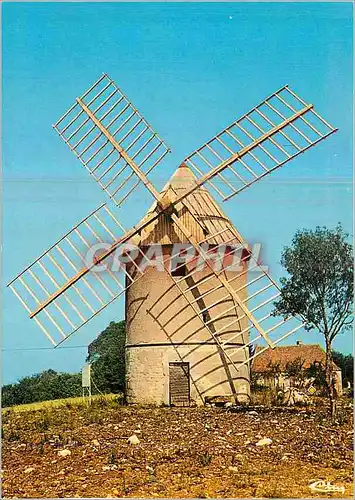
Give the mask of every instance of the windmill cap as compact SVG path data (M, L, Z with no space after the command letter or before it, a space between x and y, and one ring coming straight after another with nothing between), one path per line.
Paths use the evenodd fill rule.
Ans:
M183 162L176 169L174 173L161 192L162 197L161 204L169 209L170 207L175 209L179 218L195 239L199 241L204 237L203 226L210 235L209 240L210 244L215 244L233 241L235 235L229 229L232 225L207 189L203 186L199 186L188 196L188 205L192 215L187 214L181 202L174 204L174 199L178 196L182 194L197 182L197 178L193 172L187 164ZM163 245L170 245L174 243L188 242L185 236L181 233L172 220L161 215L157 220L148 225L141 233L141 245L151 245L159 243ZM153 203L146 216L156 210L157 202Z
M181 163L172 176L165 187L163 191L170 186L174 189L186 189L188 185L194 184L197 178L193 172L186 163Z

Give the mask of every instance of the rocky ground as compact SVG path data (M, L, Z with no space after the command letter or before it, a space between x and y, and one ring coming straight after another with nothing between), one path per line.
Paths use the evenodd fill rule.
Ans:
M330 497L329 493L312 493L308 485L320 478L345 488L345 494L337 493L333 497L353 497L352 404L349 399L343 401L337 422L330 424L323 406L304 409L282 409L261 407L235 410L220 408L137 408L121 406L116 401L96 400L91 407L70 404L57 408L23 412L7 411L3 414L2 445L2 493L3 497L196 497L202 498L215 497Z

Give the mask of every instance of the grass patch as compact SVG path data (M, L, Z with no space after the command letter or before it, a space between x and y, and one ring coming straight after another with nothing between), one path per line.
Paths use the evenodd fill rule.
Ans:
M13 411L17 412L22 411L27 411L40 410L60 407L61 406L65 406L69 409L72 407L83 405L83 404L88 405L90 404L89 397L75 397L73 398L67 398L47 401L32 403L15 406L10 407L2 409L3 416L4 415L9 412ZM100 395L93 395L91 398L91 402L94 403L98 402L99 406L103 407L111 403L122 404L118 402L123 401L123 395L119 394L107 394L103 395L99 394Z

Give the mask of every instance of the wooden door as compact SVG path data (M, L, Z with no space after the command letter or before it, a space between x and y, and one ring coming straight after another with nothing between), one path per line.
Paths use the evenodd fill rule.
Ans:
M169 401L170 405L175 406L190 406L190 386L189 367L189 363L183 362L174 362L169 364Z

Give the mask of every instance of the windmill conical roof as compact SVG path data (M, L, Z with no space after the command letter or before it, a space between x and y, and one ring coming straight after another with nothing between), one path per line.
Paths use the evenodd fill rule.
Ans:
M223 212L207 189L201 186L181 202L178 202L175 206L176 213L181 221L198 242L210 236L208 243L215 244L219 244L230 241L233 235L229 229L234 227L231 222ZM187 242L186 238L176 226L170 218L163 215L144 229L141 234L141 245L182 243ZM196 177L189 167L183 163L176 170L161 192L162 195L173 201L185 191L191 187L196 180ZM156 209L156 201L148 211L144 219Z

